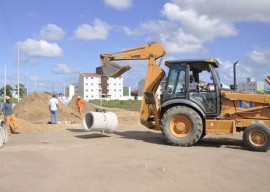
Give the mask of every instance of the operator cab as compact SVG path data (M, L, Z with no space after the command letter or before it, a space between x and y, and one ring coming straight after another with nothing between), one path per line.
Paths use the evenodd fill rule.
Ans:
M215 115L219 114L220 110L220 80L218 74L215 69L219 66L218 62L214 59L203 59L199 60L184 60L166 61L165 64L169 69L165 87L163 91L161 102L163 103L169 100L178 99L174 102L179 102L187 105L191 101L193 106L201 108L207 116Z

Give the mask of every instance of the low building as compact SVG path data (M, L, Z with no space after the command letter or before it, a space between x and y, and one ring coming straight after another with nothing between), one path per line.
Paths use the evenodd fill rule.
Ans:
M240 92L248 92L255 93L260 91L264 91L264 82L262 81L256 81L256 79L254 78L247 78L247 82L242 82L238 84L237 90Z
M65 94L67 98L71 100L72 98L75 94L75 85L68 85L70 86L66 86L65 89Z
M146 80L142 79L138 82L138 100L141 100L144 92L145 81ZM156 92L159 98L160 98L161 93L162 95L162 90L164 83L165 82L161 82L161 83L158 88Z

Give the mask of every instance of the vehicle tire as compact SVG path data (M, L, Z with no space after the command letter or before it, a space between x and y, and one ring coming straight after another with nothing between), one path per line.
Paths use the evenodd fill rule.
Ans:
M243 141L244 143L250 150L255 151L265 152L269 150L270 148L270 130L267 126L260 124L253 124L246 128L243 134Z
M5 121L1 120L0 121L2 134L3 138L3 142L4 144L8 142L8 131Z
M2 127L0 127L0 147L1 149L4 143L4 137L2 133Z
M182 146L191 146L195 144L201 137L202 136L203 128L202 120L200 116L197 112L190 108L183 106L177 106L169 109L165 112L162 118L161 123L161 131L163 135L163 136L169 144L173 145Z

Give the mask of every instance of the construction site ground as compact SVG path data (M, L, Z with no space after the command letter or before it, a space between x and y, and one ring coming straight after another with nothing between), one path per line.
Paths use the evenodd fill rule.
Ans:
M181 147L171 146L166 143L159 131L152 131L139 124L139 112L116 109L110 109L118 115L119 125L115 133L111 134L103 134L95 132L84 132L81 120L77 116L67 120L63 117L62 123L55 125L47 124L48 119L42 116L42 120L34 119L30 120L18 118L21 134L10 136L9 141L0 151L0 192L23 192L27 191L50 192L96 191L113 192L145 192L185 191L216 192L220 191L257 192L270 192L270 152L253 152L246 149L242 142L242 134L238 133L234 136L207 136L192 147ZM26 117L27 109L21 111ZM70 111L66 114L73 114L77 111Z

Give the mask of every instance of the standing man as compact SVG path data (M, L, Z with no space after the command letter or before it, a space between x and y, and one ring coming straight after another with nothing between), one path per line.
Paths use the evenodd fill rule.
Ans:
M56 95L54 94L53 93L52 97L49 102L49 110L51 114L51 124L57 124L58 120L58 108L59 108L58 104L58 100L56 99Z
M17 121L14 114L13 113L12 108L12 104L10 100L10 98L11 97L7 96L5 97L6 101L4 104L3 109L2 108L1 112L4 112L5 119L8 129L9 135L10 133L14 134L18 134L21 132L17 131L18 127ZM13 123L13 127L12 125Z
M82 116L82 108L84 104L85 106L85 101L84 103L83 98L82 100L80 96L78 96L76 102L77 108L78 106L78 111L80 115L81 118Z

